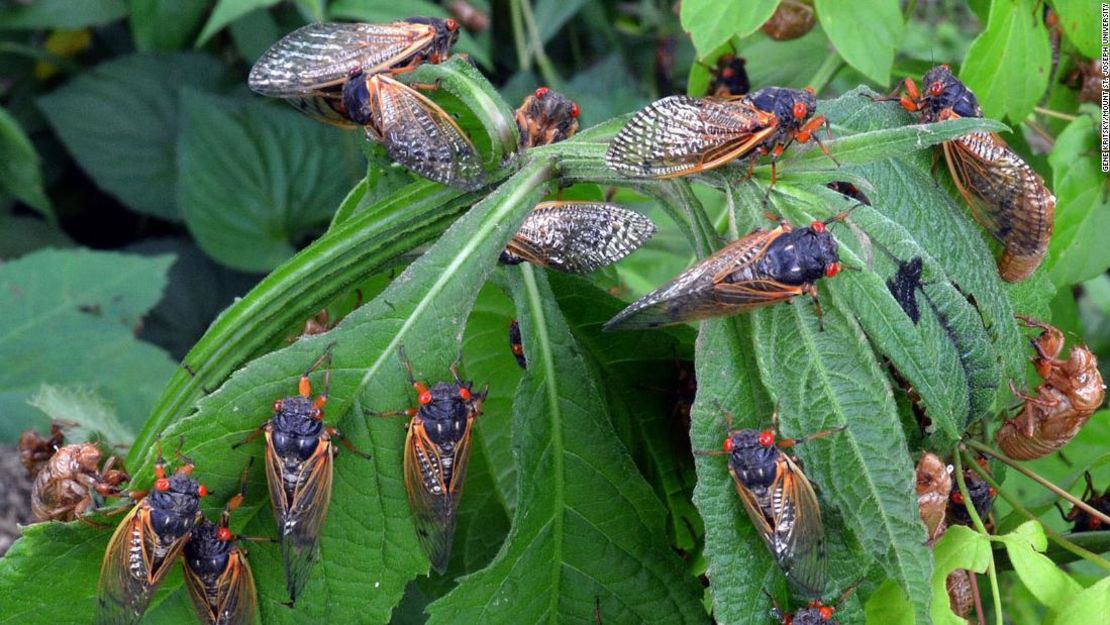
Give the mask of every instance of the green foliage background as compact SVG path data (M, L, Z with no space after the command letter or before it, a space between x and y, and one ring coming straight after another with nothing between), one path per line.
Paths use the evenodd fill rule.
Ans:
M953 623L942 581L952 568L977 569L990 622L1090 624L1110 611L1109 565L1096 555L1080 561L1054 541L1067 527L1052 508L1053 496L1019 474L993 466L1007 498L996 503L994 536L955 528L931 551L917 517L911 471L920 450L950 454L964 435L987 440L1012 402L1005 383L1026 377L1027 345L1012 319L1015 311L1049 319L1110 363L1110 248L1097 243L1110 227L1110 201L1097 153L1097 109L1081 102L1068 77L1081 61L1098 55L1097 16L1088 0L814 1L819 25L798 40L774 42L759 31L779 1L470 0L492 19L488 30L464 33L456 49L474 59L421 68L404 79L441 84L432 97L459 117L488 164L491 187L468 194L421 180L388 163L381 148L246 91L245 72L266 47L304 22L328 19L382 22L415 15L447 16L451 2L358 0L12 0L0 5L0 308L7 323L0 335L0 439L11 444L22 430L63 417L125 445L137 488L148 484L155 437L180 438L212 493L206 511L219 510L256 445L232 452L328 343L337 343L328 418L373 458L340 456L321 561L297 610L285 608L279 551L271 545L251 545L262 623L595 623L770 623L770 593L787 602L785 582L741 510L722 458L689 453L718 448L725 432L718 402L737 415L737 426L764 427L777 405L787 436L848 424L846 432L808 444L798 452L821 496L830 542L829 601L860 580L837 617L846 623ZM826 217L851 204L823 186L834 179L855 182L873 202L833 229L848 271L822 284L824 330L807 301L667 331L602 334L599 326L629 302L731 239L765 223L761 202L771 169L726 168L690 181L631 183L603 166L605 146L633 110L675 91L704 95L714 59L735 48L746 60L753 86L816 87L839 168L815 149L791 148L780 165L773 208L796 224ZM422 378L441 379L461 348L466 377L491 388L478 428L449 571L431 578L414 534L401 479L401 423L364 415L411 403L395 351L403 344ZM930 147L973 130L997 130L1046 179L1058 200L1049 258L1033 277L1015 286L999 282L989 242L974 224ZM615 201L651 215L661 230L645 248L612 268L581 279L530 267L500 268L494 260L532 205L561 189L565 198L598 199L615 187ZM108 530L76 524L33 524L0 562L0 623L88 623ZM987 118L921 126L894 104L869 101L939 62L948 62L979 97ZM512 108L542 84L579 102L583 131L571 141L518 155ZM1027 466L1077 495L1087 468L1104 487L1110 479L1110 412L1103 410L1065 451ZM912 325L885 288L900 259L924 258L923 316ZM178 572L165 581L143 623L194 623ZM233 528L258 537L274 533L260 470ZM693 358L699 385L688 438L672 411L678 364ZM934 426L923 434L889 370L892 366L915 387ZM344 320L326 336L290 342L307 318L324 308ZM509 318L520 320L530 368L521 372L507 347ZM1110 549L1110 531L1071 538L1096 554ZM1044 3L1060 17L1052 32L1041 18ZM673 53L673 72L662 72L658 53Z

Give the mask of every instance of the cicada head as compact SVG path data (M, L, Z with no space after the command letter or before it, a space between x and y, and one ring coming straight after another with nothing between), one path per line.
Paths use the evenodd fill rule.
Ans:
M324 427L321 410L311 398L296 395L284 398L274 403L274 415L270 421L272 445L275 452L284 458L305 461L315 453Z
M950 110L960 117L982 117L982 113L975 96L960 80L953 75L947 65L938 65L927 72L923 77L920 107L923 121L931 123L939 120L941 111Z
M774 481L781 452L776 445L774 432L769 430L742 429L730 431L724 445L724 450L729 454L728 458L729 466L741 482L749 489L766 488Z
M472 382L446 383L441 381L427 391L420 393L418 398L420 405L418 414L423 423L429 439L434 443L442 447L450 448L464 437L467 429L468 418L480 409L481 394L472 392Z
M820 600L816 600L811 602L809 606L799 610L791 616L788 616L783 620L791 625L836 625L837 623L834 619L836 607L825 605Z
M180 471L167 478L158 478L148 496L151 524L161 541L170 542L183 536L192 529L197 519L200 498L207 494L206 488L188 476L187 472Z
M783 234L772 242L759 264L759 269L767 275L784 284L795 286L811 284L824 277L833 277L839 273L840 267L837 242L828 231L824 222L816 222L811 226L792 230Z
M579 125L578 119L580 112L578 104L557 92L541 86L533 95L527 96L515 113L515 117L521 137L521 147L533 147L552 144L569 138L577 132Z
M795 133L812 117L816 110L817 102L815 94L809 90L799 90L777 87L767 87L750 94L746 99L755 107L765 112L773 114L777 118L780 130L790 136Z
M435 30L435 36L428 57L430 62L438 63L448 58L451 48L457 42L460 32L458 22L453 18L444 19L429 17L413 17L403 20L408 23L425 24L433 26Z
M205 519L193 529L190 540L186 545L184 551L187 567L199 576L208 577L217 577L226 570L230 553L237 546L227 528Z

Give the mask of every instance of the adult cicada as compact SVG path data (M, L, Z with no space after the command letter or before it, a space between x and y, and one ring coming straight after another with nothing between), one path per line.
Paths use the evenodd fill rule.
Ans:
M820 598L824 592L826 568L825 535L817 494L797 461L782 451L806 441L826 436L839 430L832 430L811 435L803 439L777 439L776 430L731 429L732 415L726 412L728 432L721 452L699 452L699 455L727 455L728 467L744 509L795 591L807 597ZM777 415L772 415L772 421L777 423Z
M488 389L474 393L472 381L462 381L457 372L458 361L450 366L453 382L438 382L430 388L415 379L411 363L400 348L398 356L417 395L418 407L400 411L377 413L381 416L409 415L404 453L404 481L419 540L435 570L441 574L446 570L453 540L457 512L469 458L474 422L480 414Z
M569 138L575 134L579 127L578 119L580 112L578 104L559 93L541 86L533 94L526 97L522 104L515 112L515 119L520 135L520 148L528 148L552 144Z
M568 273L585 274L616 262L636 250L654 234L656 227L650 219L636 212L614 205L595 202L545 202L536 206L526 217L521 227L509 242L499 259L502 264L518 264L525 261Z
M984 480L975 472L966 468L963 475L965 484L972 507L984 525L990 528L991 524L988 518L996 493L995 489ZM948 512L946 520L949 525L957 524L971 526L973 522L962 492L956 486L954 481L949 498Z
M140 620L158 586L180 554L192 530L202 517L198 501L207 494L206 488L191 478L193 463L185 457L176 472L168 476L160 448L154 470L156 478L151 491L141 498L115 530L108 544L102 565L97 595L96 625L132 625Z
M294 604L300 596L319 557L319 538L328 513L332 488L334 458L337 452L334 442L343 442L337 430L324 424L324 408L327 403L330 379L331 346L299 377L298 394L274 401L272 418L234 448L248 442L261 434L265 436L265 456L266 474L273 514L277 527L290 603ZM326 362L324 392L313 399L310 374ZM361 456L366 456L346 443L347 448Z
M827 150L814 133L827 122L823 116L813 117L817 102L812 89L802 90L768 87L741 97L723 99L671 96L657 101L635 114L610 142L605 159L610 168L628 177L663 179L691 175L719 167L733 160L771 154L772 184L776 181L776 162L786 147L795 141L805 143L814 140L827 155Z
M1004 249L999 264L1000 274L1005 281L1019 281L1027 277L1039 266L1047 251L1053 225L1055 198L1047 188L1042 178L995 133L975 132L944 143L942 147L954 184L970 207L974 217L989 233L1001 242ZM903 108L919 114L920 121L927 123L969 117L983 117L974 94L953 75L946 65L931 68L923 77L923 90L919 91L912 79L907 78L903 83L907 95L899 98Z
M1077 506L1073 506L1069 513L1065 514L1057 502L1058 508L1065 521L1073 523L1072 533L1099 531L1107 529L1108 525L1100 518ZM1110 516L1110 487L1100 494L1094 485L1092 477L1089 471L1084 471L1085 489L1081 497L1082 501L1105 515Z
M649 328L735 314L787 300L806 293L817 301L816 280L823 277L835 277L840 271L837 243L827 229L827 224L845 218L842 213L826 221L816 221L809 226L795 229L784 221L772 230L758 229L733 242L681 274L668 283L634 302L605 324L605 331Z
M995 441L1009 457L1020 460L1030 460L1042 457L1059 449L1071 441L1105 400L1105 388L1095 355L1085 346L1072 346L1067 361L1057 358L1065 343L1063 334L1053 326L1027 317L1018 317L1025 326L1042 329L1041 335L1030 342L1036 353L1032 360L1035 369L1044 381L1037 387L1035 395L1020 392L1011 382L1012 391L1025 402L1020 411L1015 417L1005 422L996 434Z
M230 514L242 504L249 467L242 477L239 492L228 500L217 524L204 518L193 530L184 550L184 569L186 586L197 616L206 625L250 625L254 622L257 600L253 575L244 550L237 545L241 537L234 536L229 527Z
M718 57L714 66L708 68L711 78L707 95L723 99L738 96L742 96L750 92L750 81L745 68L746 63L745 59L739 56L734 52L727 52Z

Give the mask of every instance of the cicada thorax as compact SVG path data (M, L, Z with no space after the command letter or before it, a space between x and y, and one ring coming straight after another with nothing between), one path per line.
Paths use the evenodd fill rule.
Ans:
M758 229L735 241L681 274L668 283L636 301L605 324L604 330L648 328L730 315L784 301L804 293L814 294L816 279L836 276L840 270L837 244L823 222L816 222L810 226L795 229L784 223L770 231Z
M518 322L513 318L509 323L508 337L511 352L516 360L521 369L527 369L527 362L524 350L520 328Z
M1073 523L1072 533L1076 533L1107 530L1108 526L1102 519L1077 506L1073 506L1071 510L1065 516L1065 520ZM1095 487L1090 472L1084 472L1086 487L1080 499L1096 510L1110 517L1110 488L1107 488L1101 495Z
M949 468L939 457L931 453L925 453L916 466L916 489L919 515L926 528L927 544L931 545L939 539L946 529L946 515L952 484Z
M192 530L201 517L198 500L206 494L206 489L188 476L193 466L188 463L170 477L165 477L160 459L157 466L158 478L149 494L136 505L117 528L109 542L102 566L98 590L96 624L101 625L120 625L137 623L141 618L156 588L180 554Z
M710 69L711 80L708 89L707 95L719 98L726 98L745 95L750 92L750 82L745 67L746 61L734 53L725 53L718 58L714 67Z
M650 219L636 212L615 205L596 202L545 202L536 206L528 215L499 258L502 264L518 264L525 261L568 273L585 274L616 262L636 250L654 234L656 227Z
M1027 395L1014 389L1015 394L1025 400L1018 415L1004 423L994 440L1009 457L1020 460L1030 460L1042 457L1063 447L1073 438L1105 400L1105 388L1096 358L1085 346L1073 346L1066 361L1057 357L1064 347L1064 336L1059 330L1047 324L1027 318L1020 318L1026 326L1040 328L1043 333L1032 342L1035 352L1032 363L1044 382L1037 387L1035 395Z
M995 133L976 132L944 143L942 148L955 185L970 207L976 220L1003 245L1003 253L999 263L1000 274L1006 281L1019 281L1031 274L1039 265L1046 253L1053 226L1055 198L1045 185L1043 179ZM921 121L927 123L969 117L983 117L975 95L953 75L946 65L933 67L923 78L922 92L918 93L911 80L905 81L909 96L902 98L903 107L918 113Z
M113 468L119 459L112 457L101 467L102 453L96 445L91 443L79 443L64 446L58 449L37 474L32 489L31 506L35 517L41 521L72 521L81 517L94 503L94 496L104 497L120 495L119 484L130 479L125 471Z
M578 117L581 111L576 103L563 95L546 87L537 88L533 95L529 95L515 112L515 119L520 135L520 149L553 144L569 138L575 134L579 127Z
M776 561L783 570L788 582L795 591L808 597L820 597L824 591L826 563L824 533L819 504L815 491L797 463L778 448L773 431L742 429L729 431L724 447L728 455L729 470L745 510Z
M988 518L996 493L994 489L974 471L964 469L964 480L972 505L980 519L986 527L991 527ZM949 525L956 524L967 526L971 526L973 522L965 502L964 496L957 486L953 483L948 503L948 512L946 520Z

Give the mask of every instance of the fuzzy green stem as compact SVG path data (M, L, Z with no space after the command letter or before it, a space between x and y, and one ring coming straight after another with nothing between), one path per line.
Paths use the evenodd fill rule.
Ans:
M974 506L966 486L960 454L956 454L954 458L956 482L972 522L978 532L989 538L989 533L986 529ZM995 617L997 625L1004 625L1002 608L996 566L992 550L987 569L987 573L991 586Z

